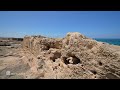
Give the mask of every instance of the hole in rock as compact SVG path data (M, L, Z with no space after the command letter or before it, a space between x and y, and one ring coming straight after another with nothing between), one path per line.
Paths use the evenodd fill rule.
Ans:
M102 62L99 61L98 63L101 67L103 65Z
M55 59L52 61L55 62Z
M25 47L28 48L28 46Z
M55 52L53 56L54 57L50 57L51 61L52 59L54 63L56 61L54 60L61 57L61 53L59 52Z
M42 69L43 67L43 65L41 65L36 69Z
M94 70L92 70L90 71L94 74L96 74L98 73Z
M37 57L37 59L40 59L40 57Z
M43 49L44 50L49 50L50 48L50 46L49 45L45 45Z
M70 62L70 63L75 64L81 63L80 59L75 56L74 54L70 53L68 53L67 56L72 58L68 59Z
M69 62L66 57L63 57L63 61L65 64L69 64Z
M77 56L73 56L68 58L67 57L63 57L63 62L66 64L76 64L81 63L79 58L75 57Z
M80 63L80 59L75 56L73 56L73 64L77 64Z
M96 76L93 78L98 78Z
M83 67L83 63L81 66Z

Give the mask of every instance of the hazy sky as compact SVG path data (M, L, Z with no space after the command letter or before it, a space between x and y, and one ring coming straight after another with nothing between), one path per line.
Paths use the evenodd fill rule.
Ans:
M65 36L67 32L79 32L89 37L94 38L120 38L120 11L0 11L0 36L15 37L22 37L25 35L41 35L57 37L61 37Z

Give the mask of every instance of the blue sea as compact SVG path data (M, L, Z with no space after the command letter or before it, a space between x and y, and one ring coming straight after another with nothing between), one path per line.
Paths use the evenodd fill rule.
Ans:
M120 47L120 39L100 39L96 38L98 39L94 39L101 42L104 42L115 45L119 45Z

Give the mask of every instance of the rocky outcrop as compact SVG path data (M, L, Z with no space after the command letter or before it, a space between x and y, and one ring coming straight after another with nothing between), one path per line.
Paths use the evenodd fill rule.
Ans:
M98 78L96 79L105 78L111 79L114 78L120 78L120 46L116 46L107 44L100 42L98 42L95 40L88 38L85 36L77 32L73 32L75 33L69 33L63 38L49 38L41 36L28 36L24 37L23 42L23 49L29 52L30 54L34 56L34 58L26 61L27 62L28 62L32 69L34 66L35 73L37 73L37 78L48 78L61 79L65 78L74 79L80 78L87 79ZM117 53L116 51L117 49Z

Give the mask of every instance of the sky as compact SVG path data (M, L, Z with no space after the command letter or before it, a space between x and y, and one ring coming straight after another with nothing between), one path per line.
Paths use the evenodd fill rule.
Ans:
M69 32L78 32L88 37L93 38L120 38L120 11L0 11L0 37L23 37L26 35L42 35L50 37L63 37Z

